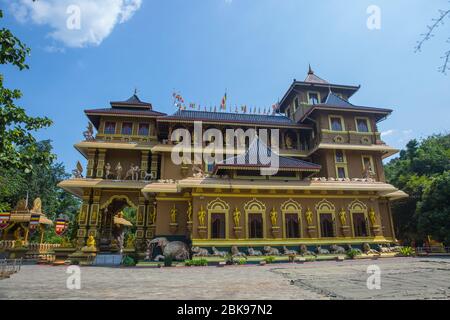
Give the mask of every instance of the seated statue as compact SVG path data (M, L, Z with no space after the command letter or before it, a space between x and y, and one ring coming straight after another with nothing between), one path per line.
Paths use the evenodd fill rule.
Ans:
M94 247L94 248L96 247L96 243L95 238L91 235L90 235L87 240L86 242L86 246L89 247Z

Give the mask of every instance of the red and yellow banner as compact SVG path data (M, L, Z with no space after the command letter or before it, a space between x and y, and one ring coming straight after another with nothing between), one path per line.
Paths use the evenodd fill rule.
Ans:
M9 226L10 218L11 214L8 212L3 212L5 213L0 213L0 230L3 229L7 228Z

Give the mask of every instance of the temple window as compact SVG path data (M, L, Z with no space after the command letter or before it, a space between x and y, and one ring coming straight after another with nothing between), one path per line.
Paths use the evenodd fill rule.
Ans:
M318 104L319 102L319 93L315 92L308 92L308 103L312 105Z
M250 214L248 215L249 223L249 238L253 239L258 238L263 238L263 223L262 214Z
M143 136L148 136L149 134L149 124L147 123L140 123L139 126L138 131L138 135Z
M335 150L335 160L336 172L336 176L337 178L341 178L343 179L348 177L348 172L346 158L345 154L343 150Z
M356 123L357 131L360 132L370 132L370 128L369 123L367 118L356 118Z
M105 123L104 134L115 134L115 130L116 124L115 122L107 122Z
M221 213L217 213L215 214L211 214L211 238L214 239L224 239L226 238L225 231L226 230L225 225L225 215Z
M347 162L345 160L344 152L341 150L336 150L335 153L336 162L339 163L343 163Z
M343 121L342 117L336 116L330 116L329 120L330 122L330 130L335 131L344 131Z
M294 100L294 113L299 107L299 99L297 96Z
M299 227L298 214L287 214L285 215L286 227L286 237L289 238L300 238L299 231Z
M131 122L125 122L122 124L122 128L121 133L124 135L132 135L132 131L133 125Z
M342 178L342 179L347 177L345 167L339 166L338 166L336 170L337 170L337 176L338 178Z

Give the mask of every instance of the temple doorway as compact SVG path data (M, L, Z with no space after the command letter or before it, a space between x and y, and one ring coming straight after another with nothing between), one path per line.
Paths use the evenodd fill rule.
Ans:
M122 252L126 245L126 240L130 237L134 237L135 229L136 209L134 206L130 205L127 199L118 198L113 200L102 209L99 231L99 248L100 252L107 253L113 252L114 253Z
M367 227L365 215L363 212L354 212L353 215L353 220L354 236L357 237L367 237L368 235L367 231Z
M321 237L334 237L333 225L333 221L332 214L322 213L320 215L320 219Z

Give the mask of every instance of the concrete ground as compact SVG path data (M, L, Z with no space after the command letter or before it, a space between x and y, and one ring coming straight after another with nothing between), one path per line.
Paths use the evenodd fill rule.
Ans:
M341 262L313 262L302 264L278 264L263 266L194 267L150 268L125 268L81 267L81 289L68 289L66 283L70 274L66 273L67 267L38 266L24 266L20 272L9 279L0 280L0 299L189 299L223 299L227 300L244 299L420 299L450 299L450 259L442 258L388 258L376 260L348 260ZM377 265L380 271L381 289L368 290L366 282L369 275L366 268L371 265Z

